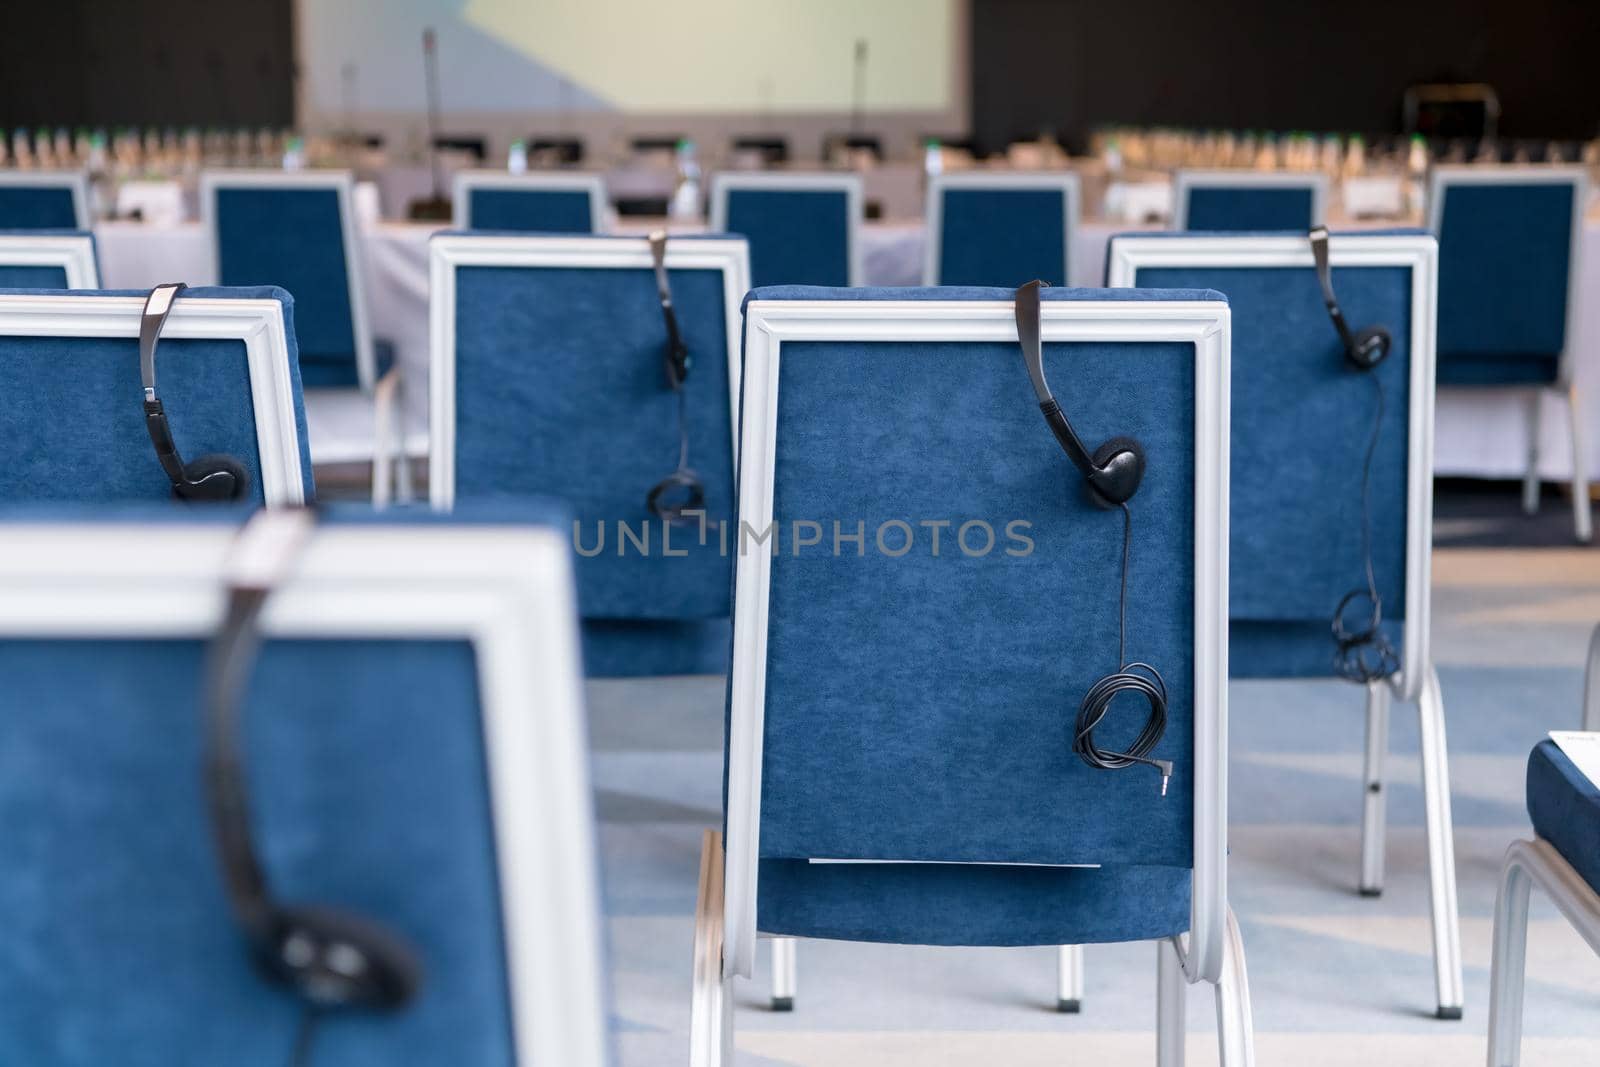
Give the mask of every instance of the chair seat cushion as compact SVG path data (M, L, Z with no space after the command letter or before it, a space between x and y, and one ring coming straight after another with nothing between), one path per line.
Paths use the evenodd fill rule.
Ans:
M1600 786L1593 782L1549 739L1535 746L1529 758L1526 787L1528 812L1536 833L1552 844L1590 886L1600 891Z
M1467 353L1455 354L1440 351L1437 364L1437 383L1442 385L1491 386L1554 384L1558 378L1559 358L1549 354L1512 354L1502 355Z
M763 858L759 867L758 930L775 935L900 944L1004 946L1099 943L1159 939L1189 930L1191 871L1186 868L1130 865L1089 868L955 864L877 864L827 863Z

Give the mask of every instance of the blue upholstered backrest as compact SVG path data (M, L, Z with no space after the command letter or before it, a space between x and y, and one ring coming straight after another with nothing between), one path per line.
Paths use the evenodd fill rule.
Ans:
M734 188L727 189L726 232L745 236L750 244L752 286L792 285L844 286L850 284L850 232L849 199L844 190Z
M0 905L14 927L0 946L0 1062L65 1067L161 1067L178 1062L278 1067L287 1061L300 1011L298 1002L257 975L229 914L201 787L201 641L194 639L25 639L0 637L0 832L9 856L0 873ZM393 929L415 945L426 970L416 1002L398 1015L335 1014L318 1025L315 1061L344 1064L513 1064L501 903L475 652L466 640L350 638L270 640L255 665L242 716L253 831L279 899L349 908Z
M1372 429L1376 401L1373 376L1383 385L1384 409L1370 489L1373 563L1389 636L1399 650L1405 598L1412 304L1410 270L1400 267L1335 267L1331 274L1344 315L1354 329L1384 324L1394 338L1389 356L1371 375L1350 368L1324 306L1314 271L1309 266L1248 268L1188 266L1140 268L1134 283L1143 288L1213 288L1226 293L1232 312L1232 399L1230 545L1231 674L1236 677L1321 676L1333 674L1332 612L1344 594L1364 583L1360 517L1361 465Z
M1068 256L1065 233L1066 198L1059 189L1004 188L971 188L958 186L943 189L938 269L938 284L969 286L1017 286L1036 278L1058 287L1067 284Z
M1440 241L1438 340L1439 371L1442 381L1489 384L1556 380L1557 360L1565 346L1574 198L1570 182L1491 184L1474 182L1442 186L1443 204L1438 236Z
M64 267L41 265L8 264L3 262L5 252L0 247L0 289L65 289L67 285L67 273Z
M0 183L0 229L23 230L75 230L79 224L74 204L72 188L64 185L29 185Z
M577 189L538 189L480 188L469 189L470 226L474 229L524 232L567 233L591 233L596 229L589 191Z
M663 363L667 337L650 269L467 267L456 268L455 327L455 500L540 494L566 500L578 521L580 551L599 553L576 560L580 608L586 619L724 619L729 613L729 561L720 551L713 524L733 517L732 449L724 272L712 268L669 271L677 320L693 364L684 390L690 463L704 482L711 535L702 545L696 527L672 531L671 559L663 555L662 525L646 508L647 493L678 463L678 398L666 385ZM649 556L619 537L619 523L649 539Z
M75 501L96 503L168 500L172 489L154 454L143 416L138 347L136 338L0 336L0 394L23 399L0 426L0 502ZM241 460L251 476L253 500L263 500L256 424L245 344L242 340L163 339L157 355L157 383L180 454L188 461L209 453L225 453ZM182 299L241 298L278 300L283 307L302 474L308 499L312 494L312 477L295 349L295 305L282 289L188 289ZM74 296L140 296L144 293L85 291Z
M1092 681L1115 668L1122 515L1095 508L1042 420L1015 343L787 342L780 349L773 509L782 543L772 562L760 831L761 856L1189 866L1192 860L1192 713L1194 694L1194 345L1172 342L1045 345L1046 371L1079 432L1091 443L1131 433L1149 450L1149 470L1134 502L1127 655L1158 665L1170 689L1171 722L1157 754L1176 763L1178 785L1163 799L1152 774L1092 770L1070 751L1072 714ZM1011 289L780 289L754 291L749 300L1013 300ZM1213 299L1217 294L1050 289L1045 301L1146 300ZM792 537L796 521L822 524L822 544L803 548ZM834 521L845 535L865 532L861 555L850 541L833 555ZM933 555L930 523L940 523L940 552ZM1135 726L1110 727L1124 742Z
M294 295L302 377L308 388L358 385L355 321L351 303L350 277L341 226L339 197L335 188L218 187L214 211L220 284L231 286L280 286Z
M1237 187L1199 186L1189 188L1185 227L1191 231L1306 231L1312 226L1315 207L1313 190L1309 188L1283 188L1242 185Z

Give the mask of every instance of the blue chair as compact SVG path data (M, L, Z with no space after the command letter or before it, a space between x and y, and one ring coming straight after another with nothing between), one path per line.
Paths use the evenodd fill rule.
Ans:
M479 499L533 496L562 498L573 508L587 673L597 676L723 673L728 657L729 533L733 510L733 394L738 382L739 302L749 286L746 243L723 237L672 238L664 253L677 320L693 365L681 395L669 390L662 367L667 340L646 238L442 234L432 240L432 329L430 495L441 510ZM646 508L649 490L673 469L680 452L679 395L690 463L705 485L705 526L669 528Z
M82 171L0 170L0 230L88 230L90 221L87 175Z
M1158 1040L1164 1064L1182 1054L1185 980L1216 985L1222 1063L1251 1063L1252 1043L1242 946L1226 900L1226 480L1203 474L1226 453L1227 307L1220 294L1046 289L1041 315L1048 367L1076 425L1092 442L1131 433L1155 456L1133 503L1131 657L1158 663L1168 686L1171 719L1154 755L1174 762L1171 792L1163 796L1152 768L1089 768L1071 750L1073 706L1106 669L1117 627L1123 516L1095 507L1041 419L1018 349L1012 289L837 289L781 287L753 291L746 302L738 522L781 542L776 550L742 545L735 564L735 625L725 761L726 835L704 835L695 949L691 1064L726 1065L732 1056L732 977L752 974L757 935L936 945L1051 945L1063 941L1158 941Z
M1326 175L1313 172L1256 172L1244 170L1197 171L1180 169L1175 176L1173 229L1184 231L1306 231L1325 220L1328 183Z
M1600 956L1600 787L1551 739L1537 744L1529 756L1526 784L1527 810L1535 832L1534 839L1513 842L1503 862L1494 920L1487 1060L1490 1067L1515 1067L1519 1063L1527 935L1531 888L1538 885L1592 950Z
M460 171L453 177L453 216L455 228L491 231L586 234L603 233L609 229L607 199L603 175L561 171L512 174L501 171Z
M931 176L927 192L927 240L923 279L926 285L958 285L1017 286L1037 278L1056 286L1069 285L1071 250L1079 214L1079 183L1075 173L1016 173L956 172Z
M0 424L0 503L71 501L97 503L170 500L171 484L158 463L145 426L137 339L145 292L0 291L0 392L23 401ZM295 343L293 298L280 289L196 288L176 300L158 353L158 383L180 454L190 460L212 452L235 456L249 472L252 500L276 506L312 499L313 485Z
M862 180L858 174L834 173L809 174L726 172L712 176L709 214L711 232L741 235L749 242L752 284L758 286L797 284L828 286L861 285L863 276L860 230L864 207Z
M364 295L365 271L352 208L352 178L343 171L218 171L201 174L201 218L209 233L216 277L222 285L278 285L295 296L301 375L305 386L312 458L318 464L373 463L373 501L386 503L399 480L399 496L409 496L409 476L401 423L400 381L391 346L373 339Z
M1572 498L1576 539L1590 541L1592 529L1583 435L1583 404L1574 379L1570 341L1576 334L1581 237L1588 185L1583 167L1439 166L1430 176L1429 225L1440 242L1438 380L1442 387L1498 388L1518 391L1528 404L1527 460L1523 472L1523 510L1530 515L1537 511L1540 485L1540 411L1545 393L1563 394L1568 405Z
M1420 725L1439 1018L1461 1017L1462 980L1448 768L1442 698L1430 651L1433 330L1438 246L1425 232L1337 234L1329 242L1332 281L1350 328L1386 325L1393 339L1389 357L1369 374L1351 370L1325 308L1307 237L1297 235L1118 235L1110 242L1109 273L1113 286L1184 289L1208 286L1226 292L1233 313L1231 521L1230 669L1234 678L1331 678L1339 676L1330 618L1347 592L1363 583L1363 531L1359 518L1363 462L1378 404L1373 387L1382 386L1380 435L1372 461L1370 488L1371 557L1388 641L1397 652L1398 673L1366 685L1367 721L1360 889L1367 896L1382 892L1385 818L1384 771L1391 697L1417 702Z
M96 289L100 287L94 236L86 231L0 231L0 289Z
M446 520L334 510L312 534L268 604L266 645L253 662L239 716L252 830L276 899L349 909L396 932L415 948L424 971L415 999L395 1014L327 1012L313 1038L316 1062L353 1065L562 1064L602 1067L607 1051L599 904L566 522L554 509L527 507ZM202 658L224 602L218 591L241 563L235 543L245 510L180 511L125 507L95 514L0 516L0 666L9 693L1 727L0 825L10 858L0 873L0 903L16 924L0 948L0 1061L72 1067L217 1063L275 1067L287 1062L304 1006L262 976L230 914L202 785Z

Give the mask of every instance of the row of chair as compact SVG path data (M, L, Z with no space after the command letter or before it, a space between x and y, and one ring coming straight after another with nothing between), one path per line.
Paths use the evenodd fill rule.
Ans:
M1059 709L1090 683L1100 654L1056 632L1095 632L1113 602L1115 543L1104 516L1060 488L1062 466L1018 378L1010 290L748 289L749 252L740 238L675 238L659 250L694 377L677 398L662 381L663 328L652 241L622 238L463 234L434 239L431 495L439 508L552 494L572 508L586 663L591 674L731 669L728 840L706 850L694 1046L709 1058L726 1051L727 979L750 971L753 933L944 943L1069 944L1090 940L1161 939L1163 1048L1181 1022L1181 976L1219 984L1228 1062L1244 1062L1249 1018L1236 932L1225 912L1226 678L1331 675L1330 611L1359 567L1361 531L1347 521L1358 448L1375 413L1364 383L1343 369L1304 237L1125 237L1112 243L1112 282L1141 289L1051 292L1043 307L1045 347L1073 414L1093 440L1131 432L1153 457L1138 509L1134 649L1165 668L1174 716L1169 741L1179 799L1153 809L1148 781L1081 767L1066 757ZM1441 696L1427 649L1431 418L1438 251L1428 234L1336 235L1328 245L1333 279L1350 322L1387 324L1395 344L1377 379L1389 397L1371 477L1373 564L1400 670L1366 686L1369 735L1360 887L1382 888L1383 753L1390 694L1416 701L1421 714L1439 1014L1460 1013L1461 985ZM166 489L128 396L140 298L122 295L0 294L9 391L48 399L16 439L12 501L159 499ZM245 457L255 500L278 506L311 498L295 303L282 290L193 292L174 307L163 388L185 454L221 450ZM945 579L938 558L865 552L885 522L951 514L954 529L973 519L1032 517L1037 557L1011 571L999 553L979 553L971 582ZM707 526L679 543L682 557L590 540L607 523L647 525L646 492L685 445L703 482ZM1036 790L1071 793L1085 837L1017 819ZM1028 750L1037 761L1007 775L966 772L959 805L941 787L952 751L972 751L978 772ZM836 557L801 552L800 523L866 520ZM746 551L744 532L774 523L788 544ZM874 733L854 710L865 700L891 724ZM1020 909L1036 918L986 926L977 917ZM1260 462L1289 449L1314 463Z

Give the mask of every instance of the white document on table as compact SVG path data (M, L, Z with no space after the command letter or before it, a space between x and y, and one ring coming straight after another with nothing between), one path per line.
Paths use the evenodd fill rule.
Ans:
M1593 784L1600 786L1600 732L1590 731L1551 731L1549 735L1563 752Z

